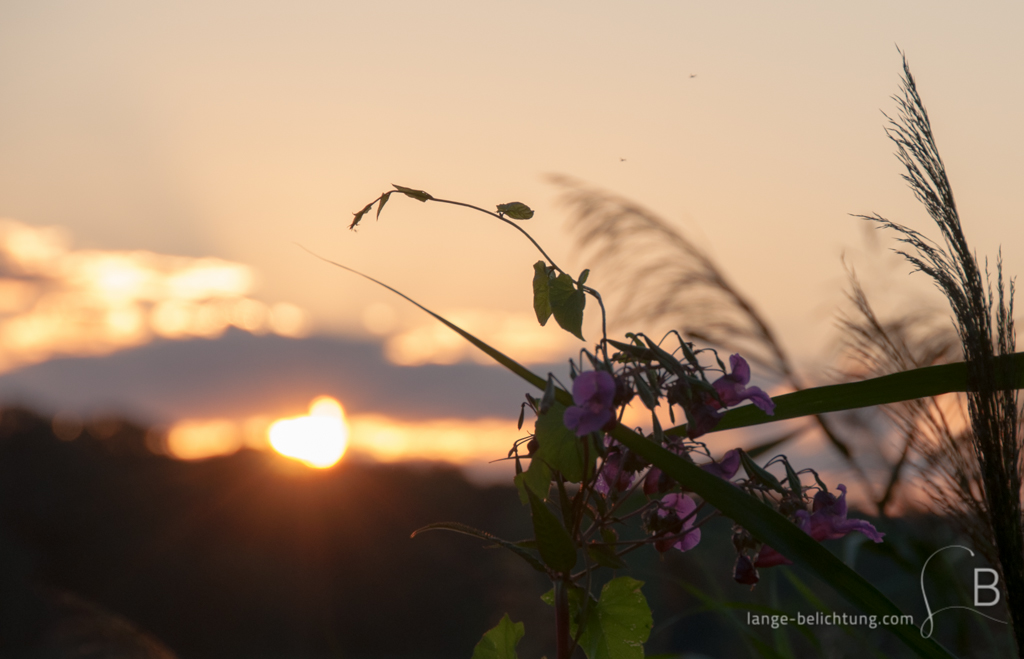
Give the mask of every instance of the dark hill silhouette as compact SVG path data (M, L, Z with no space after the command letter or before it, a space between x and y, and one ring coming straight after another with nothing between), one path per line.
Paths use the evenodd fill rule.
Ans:
M412 529L449 518L517 539L528 535L528 521L512 488L475 488L453 469L434 466L387 466L344 464L320 473L271 455L252 452L196 463L178 462L147 453L142 428L123 422L104 440L87 433L68 443L54 438L48 420L24 410L8 408L0 417L0 567L7 586L0 594L0 657L40 649L59 621L67 628L67 612L54 604L66 592L125 617L162 640L182 658L327 657L468 657L479 638L507 610L518 620L525 620L538 641L549 623L537 597L546 589L545 580L509 552L484 549L472 538L435 532L410 540Z
M91 425L74 441L60 441L52 433L50 420L22 408L0 412L0 657L15 659L314 659L426 659L470 656L480 636L506 613L527 626L519 657L553 656L551 610L538 600L551 584L509 551L485 548L474 538L437 532L409 539L410 532L433 521L459 521L514 540L531 536L529 517L512 487L475 487L453 468L436 465L375 465L343 460L335 469L316 471L267 453L248 452L191 464L153 455L146 449L146 429L118 418ZM695 551L660 555L648 547L630 554L633 576L646 582L644 590L654 612L655 630L646 648L649 653L690 651L716 657L744 656L742 630L758 632L742 622L743 611L707 610L686 588L698 587L719 601L754 602L792 612L814 609L778 570L762 577L775 579L776 588L761 584L755 592L730 580L734 556L728 519L711 519ZM918 586L920 566L934 550L957 541L947 521L927 518L918 521L876 520L887 542L859 547L858 570L916 616L923 616ZM815 630L825 647L843 647L863 655L868 644L893 657L908 656L895 639L881 628L858 646L839 627ZM952 619L938 632L957 648L979 635L974 617ZM850 610L828 587L810 580L807 587L832 610ZM953 578L934 583L936 601L950 602L958 582ZM822 656L796 636L797 657Z

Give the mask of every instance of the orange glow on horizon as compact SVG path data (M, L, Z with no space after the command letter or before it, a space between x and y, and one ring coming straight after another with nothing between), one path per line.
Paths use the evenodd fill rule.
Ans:
M349 431L342 406L337 400L328 396L320 396L312 401L308 415L281 419L273 423L268 430L269 444L280 454L298 460L311 467L321 469L331 467L339 461L347 449Z

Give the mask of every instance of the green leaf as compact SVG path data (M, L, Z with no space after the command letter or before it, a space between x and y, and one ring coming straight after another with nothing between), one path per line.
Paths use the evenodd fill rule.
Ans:
M575 634L576 628L576 623L575 616L579 611L583 602L584 592L582 588L568 584L568 594L569 606L571 614L570 627L571 633ZM555 606L555 589L551 588L541 596L541 600L549 606Z
M541 499L547 499L552 478L551 470L543 460L533 456L527 470L519 474L514 478L514 482L517 487L521 501L525 505L529 503L527 488Z
M659 405L657 398L642 376L638 375L633 378L636 388L642 402L648 409L652 410Z
M348 228L353 230L358 224L364 215L370 211L376 200L368 204L361 210L355 213L354 214L354 219L350 224Z
M583 340L582 329L583 313L586 301L585 293L581 290L577 289L571 277L567 273L562 273L550 283L549 288L550 305L555 319L562 328Z
M801 482L799 476L789 463L788 459L783 458L784 463L787 475L787 481L792 492L799 494L803 491Z
M413 538L418 534L433 530L446 530L472 536L481 539L493 542L515 553L540 572L546 572L544 566L531 554L516 544L470 526L456 522L440 522L427 525L418 529L409 536Z
M539 552L544 563L555 572L562 573L567 573L571 571L577 560L576 546L569 533L553 512L532 491L527 488L527 494L530 502L534 531Z
M587 617L579 643L589 659L644 659L643 644L649 637L653 622L651 611L641 590L642 582L628 577L619 577L608 582L602 589L600 598Z
M521 220L526 220L531 219L534 215L534 211L525 204L518 202L509 202L511 203L497 205L498 213L502 214L512 219Z
M383 208L389 199L391 193L390 191L382 194L380 200L378 207L377 208L376 217L377 221Z
M677 359L670 353L663 349L649 338L644 335L644 339L663 367L670 371L678 377L689 380L694 379L690 375Z
M555 401L555 391L556 389L553 374L549 372L548 377L548 383L543 396L538 410L541 415L546 414L551 408Z
M513 623L506 612L497 626L486 632L481 640L475 647L472 659L518 659L515 648L525 633L525 628L523 622Z
M580 275L577 281L579 286L582 287L588 279L590 273L590 269L585 269Z
M650 350L636 345L624 343L615 340L609 339L608 343L624 353L635 359L646 363L651 361L655 354Z
M552 309L550 301L550 277L548 268L544 260L534 263L534 268L535 272L533 280L534 302L534 310L540 325L544 326L552 314Z
M399 192L405 195L423 202L433 199L433 197L428 193L424 191L405 187L393 184L393 187Z
M613 569L622 569L626 567L626 563L616 554L613 548L607 545L597 544L591 544L587 546L588 556L599 565Z
M738 449L740 453L741 463L749 478L754 481L770 488L782 494L786 493L781 484L775 476L755 463L742 449Z
M584 458L583 443L590 439L577 437L573 431L565 427L563 420L566 406L556 401L547 413L538 416L535 428L535 435L540 448L534 457L544 461L551 469L559 471L570 482L577 483L584 479ZM592 458L595 452L589 451Z

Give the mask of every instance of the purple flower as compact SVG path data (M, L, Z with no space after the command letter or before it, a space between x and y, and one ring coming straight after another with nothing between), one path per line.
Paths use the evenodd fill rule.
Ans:
M804 510L796 510L797 526L818 541L841 538L852 532L860 532L876 543L882 542L885 534L877 531L873 525L865 520L847 519L846 486L840 483L837 487L842 493L839 497L821 490L815 495L811 514ZM760 568L792 563L777 551L766 545L762 548L755 565Z
M740 466L741 460L739 449L732 449L725 454L719 462L712 462L701 465L702 469L725 480L729 480L735 476Z
M577 376L573 383L573 398L575 405L566 409L563 418L564 425L578 436L584 436L601 429L614 420L613 402L616 390L615 381L611 374L604 371L588 371Z
M634 474L623 469L623 463L625 458L617 443L607 451L599 476L594 485L594 489L606 496L612 491L623 492L627 490L632 483Z
M809 534L818 541L829 539L838 539L852 532L860 532L876 543L882 542L885 534L877 531L873 525L865 520L853 519L847 519L846 491L846 485L840 484L836 488L843 493L838 497L825 491L820 491L815 495L812 507L813 512L808 517Z
M687 409L687 436L693 440L711 431L717 424L723 414L717 411L720 407L719 403L709 396L704 401L692 409Z
M745 359L738 354L732 354L730 358L731 373L724 375L713 383L715 389L725 407L732 407L745 400L750 400L759 408L770 415L774 414L775 404L767 394L758 387L745 387L750 380L750 369Z
M755 562L754 566L758 568L764 568L792 564L792 561L786 558L780 553L768 545L764 545L761 549Z
M746 400L750 400L759 408L770 415L774 414L775 405L767 393L758 387L746 387L750 380L750 368L745 359L738 354L732 354L730 358L731 373L725 374L712 384L721 402L707 394L702 394L700 402L686 409L688 421L688 438L696 438L711 431L717 424L723 414L720 410L724 407L732 407Z
M673 486L674 482L673 480L656 467L651 467L644 479L643 491L645 495L651 496L655 494L665 492Z
M677 539L657 541L655 545L658 550L663 552L673 547L683 552L690 550L698 544L701 538L701 530L693 527L695 517L693 514L696 509L696 503L691 497L678 493L670 493L661 499L660 506L657 513L659 518L665 518L672 515L681 520L685 520L679 532L686 534Z

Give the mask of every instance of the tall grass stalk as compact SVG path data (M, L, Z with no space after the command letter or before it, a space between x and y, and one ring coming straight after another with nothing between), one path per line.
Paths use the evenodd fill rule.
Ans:
M897 118L889 118L888 134L897 147L897 156L906 169L903 177L943 234L943 247L919 233L876 214L862 217L901 234L900 241L913 248L913 252L897 251L919 270L929 275L952 305L956 329L967 365L969 390L967 398L971 432L970 437L983 491L981 502L960 502L983 517L981 524L988 531L1007 595L1008 606L1019 651L1024 640L1024 537L1021 514L1021 438L1018 425L1018 398L1015 390L998 388L996 380L1013 375L997 370L1012 368L1011 360L996 361L995 357L1013 353L1016 344L1013 317L1013 281L1005 291L1000 254L997 260L996 292L994 296L986 262L984 275L964 236L951 187L935 141L931 124L904 56L901 94L895 97L899 110ZM951 462L961 447L954 444L949 447ZM966 497L967 493L961 488L957 496Z

